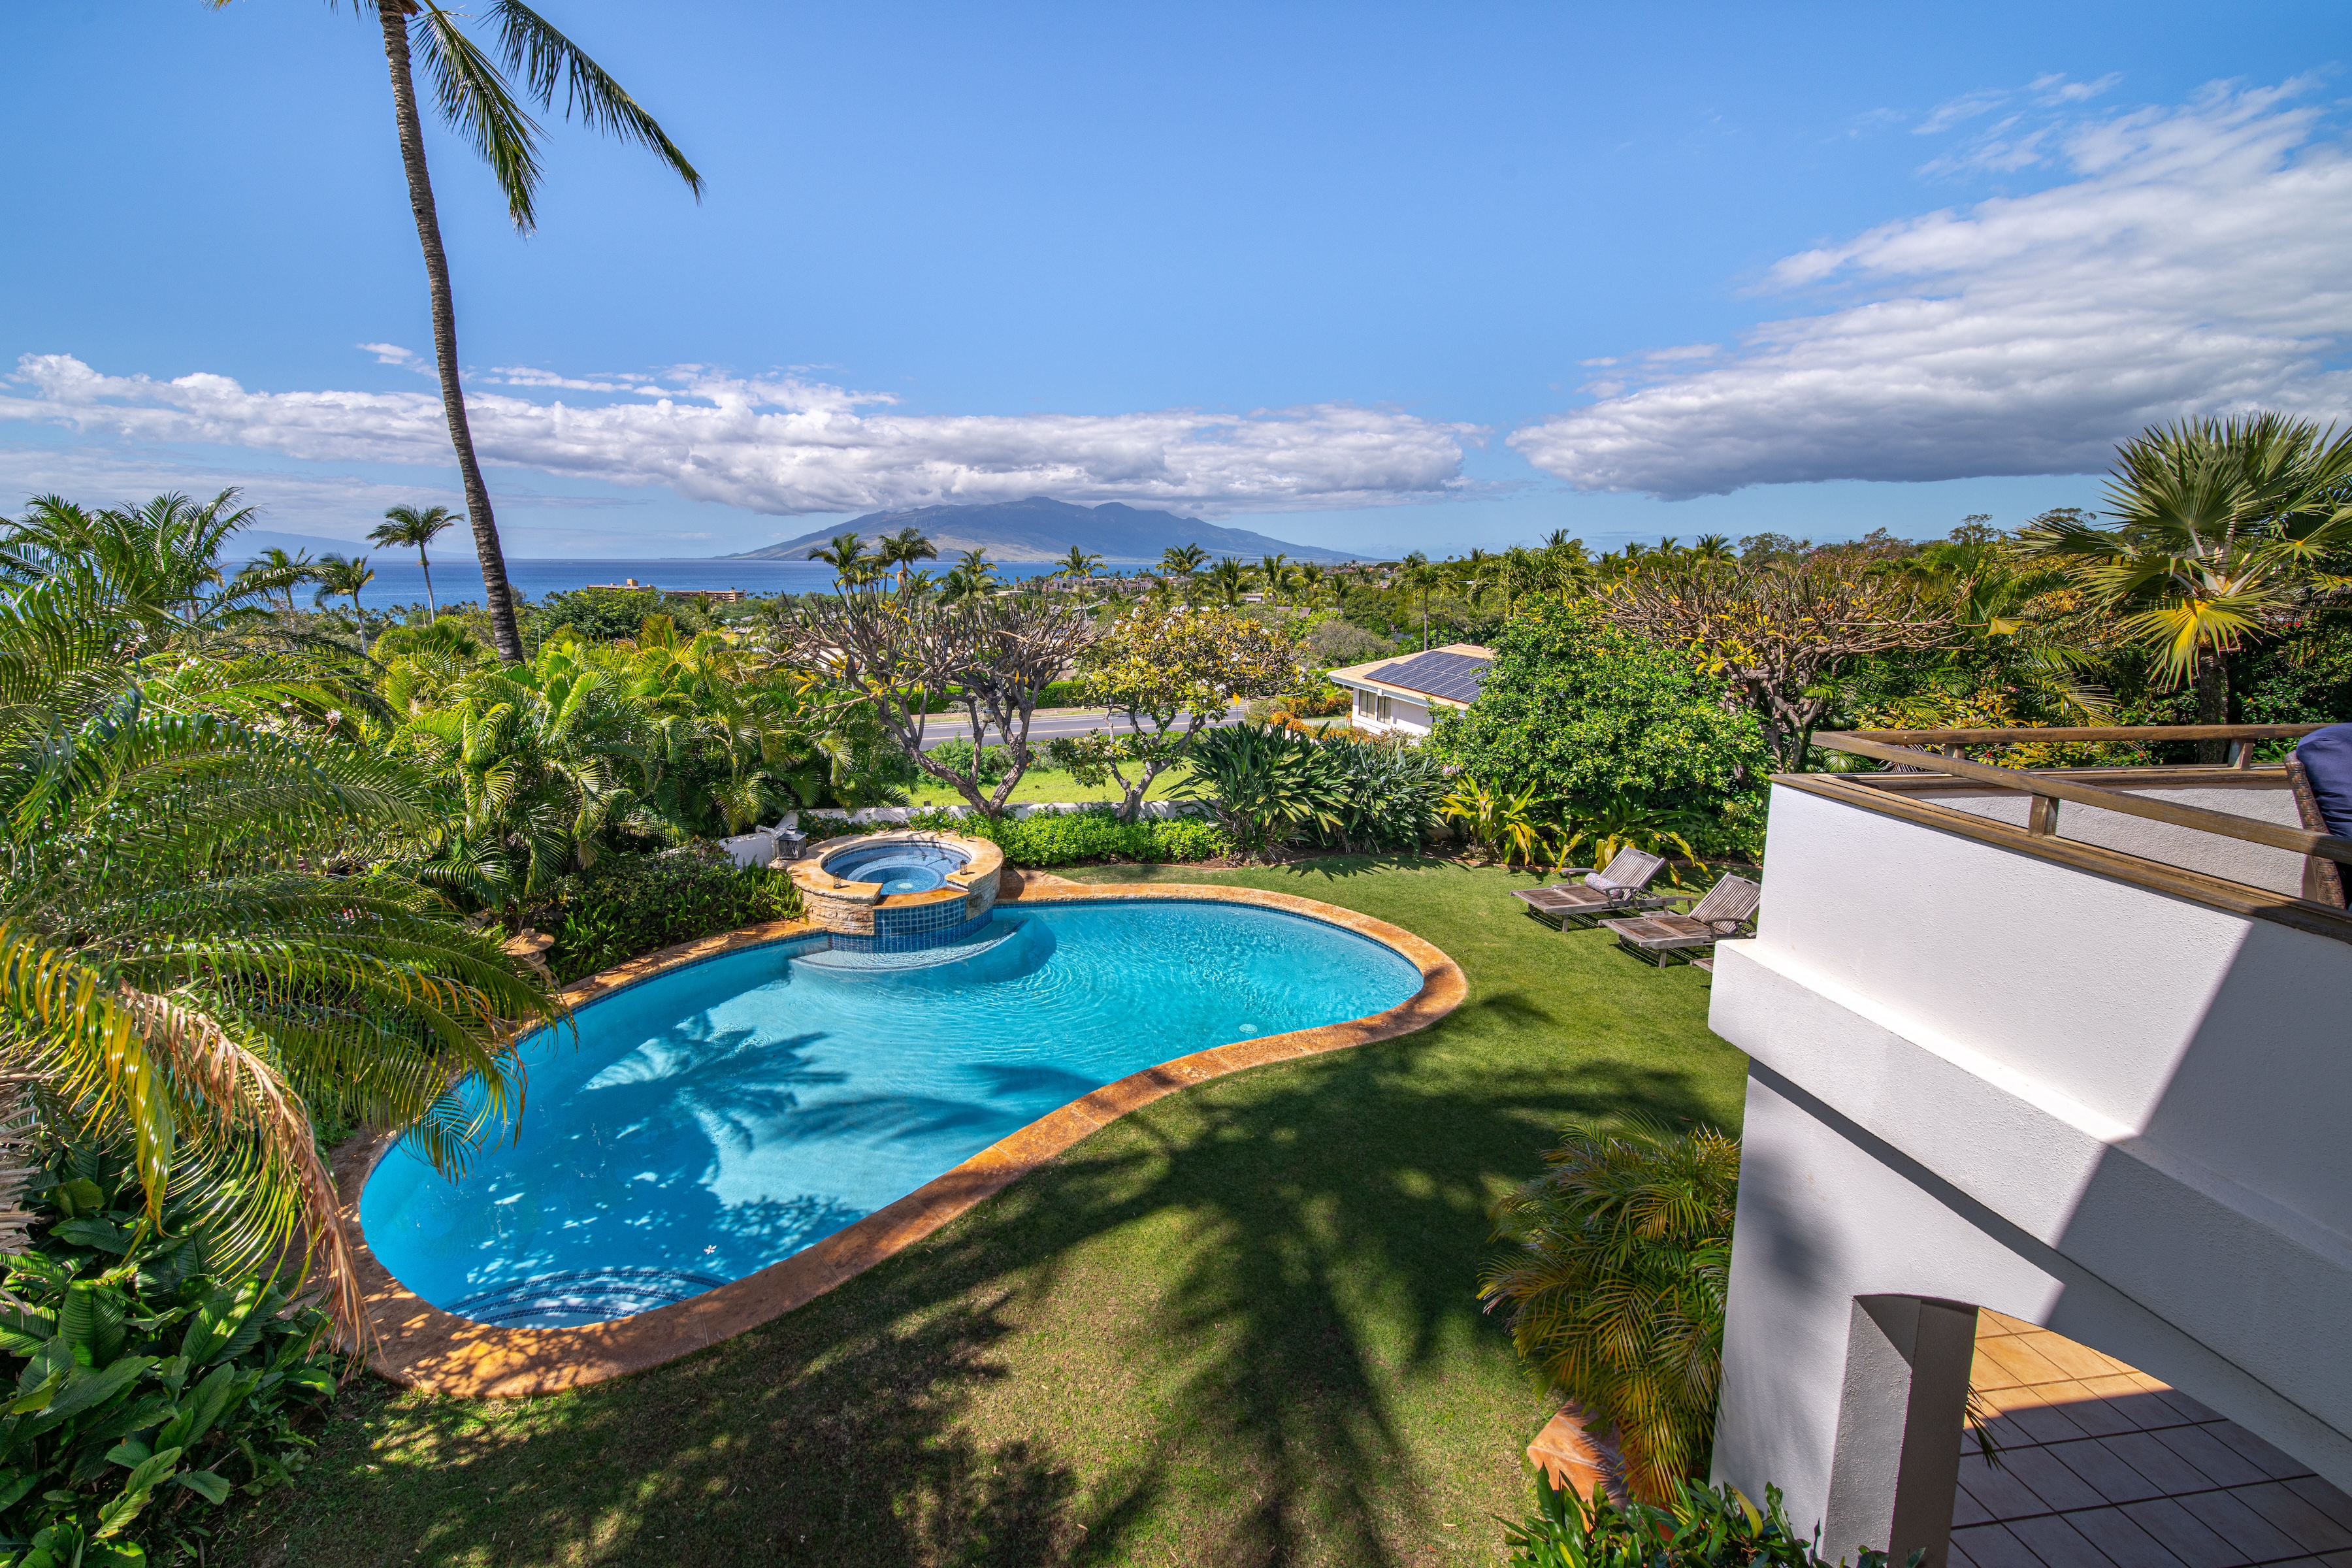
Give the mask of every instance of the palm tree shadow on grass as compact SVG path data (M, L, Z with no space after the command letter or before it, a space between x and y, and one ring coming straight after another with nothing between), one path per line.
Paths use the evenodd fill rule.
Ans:
M1117 1123L918 1247L797 1311L688 1362L521 1408L425 1401L386 1412L329 1445L326 1484L311 1486L261 1562L617 1563L655 1560L971 1565L1173 1561L1386 1564L1438 1533L1414 1454L1389 1403L1398 1364L1422 1371L1468 1333L1502 1334L1479 1320L1472 1289L1496 1193L1532 1172L1559 1122L1641 1109L1671 1118L1706 1115L1685 1076L1605 1058L1486 1070L1441 1030L1208 1085ZM1132 1296L1089 1318L1125 1362L1160 1365L1150 1433L1131 1451L1055 1451L1034 1410L1018 1439L991 1441L980 1409L1043 1350L1029 1318L1057 1289ZM1132 1247L1136 1230L1181 1216L1181 1240L1160 1243L1149 1279L1135 1278L1089 1244ZM1082 1395L1040 1389L1046 1407Z

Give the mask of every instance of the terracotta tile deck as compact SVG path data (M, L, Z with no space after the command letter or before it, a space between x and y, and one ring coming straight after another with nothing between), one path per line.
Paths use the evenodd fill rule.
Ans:
M1980 1314L1972 1385L1999 1415L1991 1428L2001 1463L1989 1468L1972 1436L1965 1439L1951 1559L1954 1568L2248 1568L2260 1564L2352 1564L2352 1499L2274 1447L2162 1383L2049 1331L1987 1310Z

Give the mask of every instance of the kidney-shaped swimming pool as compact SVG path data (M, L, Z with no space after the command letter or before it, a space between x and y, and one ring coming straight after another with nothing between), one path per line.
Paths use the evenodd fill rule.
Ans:
M906 955L833 952L821 936L740 952L656 977L580 1009L576 1034L549 1030L523 1045L530 1092L518 1139L486 1151L455 1184L403 1146L384 1157L363 1189L360 1215L369 1247L397 1279L424 1300L467 1319L509 1326L562 1326L608 1321L683 1300L777 1262L923 1185L992 1143L1089 1091L1142 1068L1217 1045L1361 1018L1405 1002L1422 986L1420 969L1387 945L1313 918L1240 904L1169 900L1057 903L1005 913L954 947Z

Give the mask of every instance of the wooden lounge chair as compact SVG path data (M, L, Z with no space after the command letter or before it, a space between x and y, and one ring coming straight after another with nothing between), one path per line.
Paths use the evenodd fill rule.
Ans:
M1629 847L1619 850L1605 868L1564 868L1562 876L1583 874L1582 883L1563 882L1549 887L1516 890L1514 896L1528 903L1529 915L1565 931L1571 921L1588 924L1601 915L1664 907L1673 900L1646 894L1645 889L1665 866L1664 858Z
M1676 952L1690 959L1698 948L1710 948L1718 941L1749 933L1761 892L1759 884L1736 876L1724 876L1685 913L1662 913L1601 921L1602 928L1616 933L1620 946L1664 968Z

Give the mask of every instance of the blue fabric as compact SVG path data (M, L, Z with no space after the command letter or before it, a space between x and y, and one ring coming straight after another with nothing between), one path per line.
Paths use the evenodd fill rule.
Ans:
M2306 773L2316 804L2332 837L2352 838L2352 722L2326 727L2302 739L2294 752Z

